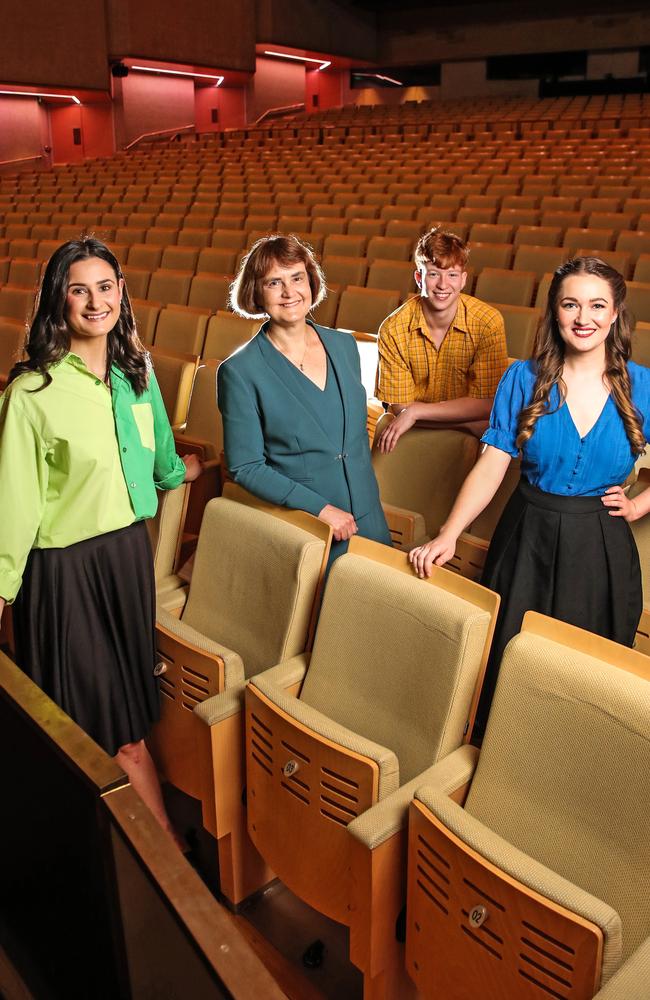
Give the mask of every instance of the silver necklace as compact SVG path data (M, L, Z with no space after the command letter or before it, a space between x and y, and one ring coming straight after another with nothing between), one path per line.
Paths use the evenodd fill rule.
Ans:
M275 348L281 352L289 361L295 365L304 373L304 363L309 345L307 332L305 334L304 342L305 344L302 357L299 362L295 361L286 351L276 345L273 339L269 333L266 334Z

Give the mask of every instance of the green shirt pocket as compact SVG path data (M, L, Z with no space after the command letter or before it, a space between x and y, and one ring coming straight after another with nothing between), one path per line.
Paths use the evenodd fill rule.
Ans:
M131 408L139 433L142 446L152 451L155 451L154 418L151 403L142 403L132 404Z

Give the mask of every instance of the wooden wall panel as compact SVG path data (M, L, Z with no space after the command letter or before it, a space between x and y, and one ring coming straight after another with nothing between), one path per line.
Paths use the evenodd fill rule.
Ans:
M114 57L137 56L148 59L194 64L209 67L250 71L254 70L255 24L255 11L254 0L240 0L236 4L225 0L192 0L191 4L180 4L175 0L106 0L109 17L109 50Z
M104 0L29 0L29 3L3 3L0 36L0 77L6 82L44 86L76 87L107 90L108 84L108 62Z

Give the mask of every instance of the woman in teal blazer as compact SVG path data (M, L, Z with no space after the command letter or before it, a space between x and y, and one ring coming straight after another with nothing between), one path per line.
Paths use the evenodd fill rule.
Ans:
M245 259L231 291L231 303L236 312L247 316L268 315L268 320L250 342L222 363L218 371L218 401L223 419L226 462L233 478L253 494L275 504L308 511L332 526L334 534L332 559L345 552L349 538L356 533L390 545L390 536L380 503L378 487L371 464L366 424L366 393L361 382L358 350L352 335L314 325L306 316L325 295L324 277L310 250L295 237L273 236L258 240Z

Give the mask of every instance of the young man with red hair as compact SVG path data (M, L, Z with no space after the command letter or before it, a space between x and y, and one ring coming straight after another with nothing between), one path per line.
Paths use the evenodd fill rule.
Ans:
M403 433L418 422L431 427L468 429L479 437L485 430L497 384L507 365L507 353L503 318L496 309L463 292L467 277L466 268L469 252L467 245L455 234L436 228L424 234L418 242L415 253L415 279L420 291L384 320L379 331L379 361L377 393L397 417L380 436L378 446L383 453L392 451Z

